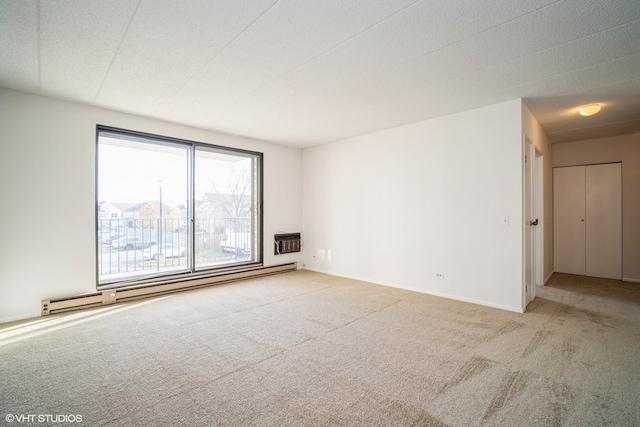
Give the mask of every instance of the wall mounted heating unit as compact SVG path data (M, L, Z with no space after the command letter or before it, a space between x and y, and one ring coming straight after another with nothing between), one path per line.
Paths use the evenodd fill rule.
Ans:
M287 233L285 234L278 234L274 235L274 255L278 255L287 253L300 252L301 250L301 233Z

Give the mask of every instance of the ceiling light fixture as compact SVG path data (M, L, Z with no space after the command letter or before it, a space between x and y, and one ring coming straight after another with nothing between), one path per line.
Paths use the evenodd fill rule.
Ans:
M601 107L599 104L591 104L589 105L581 106L579 111L582 116L591 116L596 114L600 111Z

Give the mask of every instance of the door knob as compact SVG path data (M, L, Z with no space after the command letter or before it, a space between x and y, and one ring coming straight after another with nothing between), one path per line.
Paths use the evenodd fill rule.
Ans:
M530 221L530 226L537 226L538 224L538 219L533 220L535 221Z

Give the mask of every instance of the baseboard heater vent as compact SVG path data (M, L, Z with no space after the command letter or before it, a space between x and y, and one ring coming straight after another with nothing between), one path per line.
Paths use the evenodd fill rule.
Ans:
M278 234L274 235L274 255L278 255L287 253L300 252L301 250L301 233L287 233L285 234Z
M247 270L232 272L197 278L183 278L179 280L165 281L140 285L131 286L68 297L45 300L41 302L41 316L95 307L160 295L236 281L244 279L260 277L297 270L297 262L269 267L258 267Z

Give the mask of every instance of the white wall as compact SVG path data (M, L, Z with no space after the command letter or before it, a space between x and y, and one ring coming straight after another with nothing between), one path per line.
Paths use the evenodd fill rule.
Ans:
M553 145L553 166L557 167L616 162L622 162L622 168L623 240L622 260L623 264L623 280L635 282L640 282L640 133L628 135L557 144Z
M302 227L302 154L300 150L269 143L212 132L47 98L25 94L0 88L0 187L2 239L0 258L0 322L40 315L40 302L44 299L96 291L95 218L95 140L97 124L256 151L264 153L264 260L266 265L303 260L300 254L274 256L270 236L280 231L300 231Z
M523 151L522 107L520 99L303 150L304 265L309 269L516 311L523 311L522 225ZM510 226L502 226L502 216L510 217ZM436 278L437 273L445 274L443 278Z
M543 156L543 218L541 218L541 223L544 228L544 240L543 279L547 279L553 274L553 205L553 151L551 143L533 115L525 104L523 107L523 129L524 133L534 145L536 149Z

